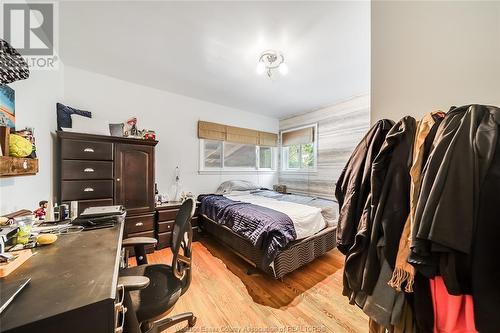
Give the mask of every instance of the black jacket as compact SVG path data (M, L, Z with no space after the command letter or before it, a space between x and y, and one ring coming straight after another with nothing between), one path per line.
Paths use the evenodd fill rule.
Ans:
M392 127L388 133L378 155L372 164L371 179L371 193L357 231L354 244L347 255L344 271L352 291L356 292L361 290L365 294L370 295L379 277L381 265L381 257L385 259L393 269L403 227L409 212L410 176L409 172L412 160L412 150L416 128L416 120L411 117L405 117Z
M500 197L499 193L500 189L500 144L498 140L500 121L500 107L495 110L489 109L497 123L497 130L490 132L492 140L497 135L495 153L485 178L481 185L478 215L473 242L472 255L472 294L474 301L474 310L476 327L480 333L493 333L499 331L500 323L500 317L497 312L500 306L500 267L498 259L498 255L500 252Z
M448 290L452 294L466 294L471 292L471 269L472 259L470 255L476 228L480 190L494 155L498 134L499 108L471 104L449 111L439 128L434 143L434 148L424 168L421 192L417 206L409 261L423 274L429 277L438 274L442 275Z
M370 189L371 166L373 161L378 153L387 133L394 123L393 121L384 119L376 122L355 149L352 154L342 172L336 184L335 195L339 205L339 214L337 230L337 247L343 254L347 253L349 249L354 243L354 239L358 226Z

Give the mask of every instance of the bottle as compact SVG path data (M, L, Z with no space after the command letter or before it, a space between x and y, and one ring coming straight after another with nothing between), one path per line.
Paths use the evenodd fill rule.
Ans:
M46 214L45 219L46 221L50 222L55 221L54 211L54 207L52 203L52 200L49 200L47 206Z
M70 206L70 219L73 220L77 218L78 216L78 201L71 201Z
M154 189L155 197L154 195L155 201L155 203L160 204L161 202L158 189L157 183L154 184Z
M54 221L59 221L60 219L60 211L57 203L55 203L54 206Z

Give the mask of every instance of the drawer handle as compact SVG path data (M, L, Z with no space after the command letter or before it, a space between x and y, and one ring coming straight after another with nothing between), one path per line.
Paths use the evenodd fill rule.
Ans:
M139 226L137 227L142 226L144 225L143 222L138 222L134 224L136 225L134 226Z
M86 148L82 151L92 153L94 152L94 149L89 147Z
M87 187L82 191L87 192L93 192L94 190L94 189L90 187Z
M83 171L87 173L92 173L96 171L92 168L85 168Z

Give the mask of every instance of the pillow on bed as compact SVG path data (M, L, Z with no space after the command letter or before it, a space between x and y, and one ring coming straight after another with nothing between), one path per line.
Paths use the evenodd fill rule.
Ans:
M249 181L241 180L230 180L232 181L227 181L222 183L218 188L216 193L220 194L229 193L233 191L246 191L259 189L261 188L257 185Z
M222 193L225 194L229 194L229 195L234 197L250 195L251 194L256 192L253 190L240 191L238 190L236 191L234 190L229 193Z
M76 114L84 117L91 118L92 114L91 112L77 109L67 106L61 103L56 103L57 121L57 126L59 131L63 128L72 128L72 120L71 115Z

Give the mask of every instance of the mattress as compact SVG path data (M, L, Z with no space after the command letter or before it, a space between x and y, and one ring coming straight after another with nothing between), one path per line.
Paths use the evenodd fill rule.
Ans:
M263 196L273 198L277 200L299 203L306 205L320 208L325 222L329 226L336 227L338 219L339 211L339 207L337 201L303 195L295 194L284 194L269 190L256 190L250 192L254 195Z
M304 239L315 234L327 226L324 217L323 217L321 208L290 201L280 200L272 197L259 195L246 191L234 191L228 194L224 194L224 196L231 200L249 203L271 209L285 214L290 217L296 232L296 240Z

